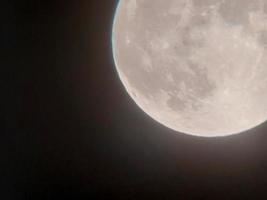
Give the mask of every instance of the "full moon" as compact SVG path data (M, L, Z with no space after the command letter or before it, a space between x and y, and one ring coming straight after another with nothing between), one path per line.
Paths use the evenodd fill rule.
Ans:
M159 123L178 132L198 136L213 137L230 135L244 132L266 121L267 117L267 2L262 0L121 0L118 5L114 20L112 35L112 44L114 60L118 74L129 95L142 110Z

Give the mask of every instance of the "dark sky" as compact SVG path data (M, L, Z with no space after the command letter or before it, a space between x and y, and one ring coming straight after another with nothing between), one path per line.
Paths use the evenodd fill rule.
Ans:
M11 0L1 0L0 6L1 76L1 98L0 167L0 199L6 200L99 199L213 199L262 199L267 190L267 127L266 123L244 134L222 138L202 138L177 134L154 121L141 111L128 96L119 79L113 64L111 48L111 30L114 12L117 4L117 0L67 0L41 1L21 0L16 2Z

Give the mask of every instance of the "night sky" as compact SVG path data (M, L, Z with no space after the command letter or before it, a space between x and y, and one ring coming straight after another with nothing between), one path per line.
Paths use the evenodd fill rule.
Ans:
M221 138L204 138L185 135L166 128L153 120L137 107L128 95L118 77L112 57L111 32L114 13L117 4L117 0L57 0L51 1L1 0L0 11L1 83L1 89L0 176L0 200L101 199L130 199L134 200L147 199L262 199L267 190L267 123L243 134Z

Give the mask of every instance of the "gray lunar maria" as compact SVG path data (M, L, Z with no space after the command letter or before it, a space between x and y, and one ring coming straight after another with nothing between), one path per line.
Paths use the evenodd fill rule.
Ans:
M119 76L128 93L140 108L155 120L164 125L179 132L193 135L210 137L217 136L224 136L243 132L265 122L267 117L267 1L259 0L121 0L118 5L114 21L112 38L114 59Z

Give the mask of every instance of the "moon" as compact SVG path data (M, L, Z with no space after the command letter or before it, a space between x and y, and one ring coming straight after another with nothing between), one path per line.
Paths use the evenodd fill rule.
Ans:
M267 117L267 3L263 0L135 0L121 0L118 4L114 19L112 33L112 47L114 60L119 77L128 93L137 105L152 118L163 125L178 132L191 135L207 137L225 136L242 133L259 125L266 121Z

